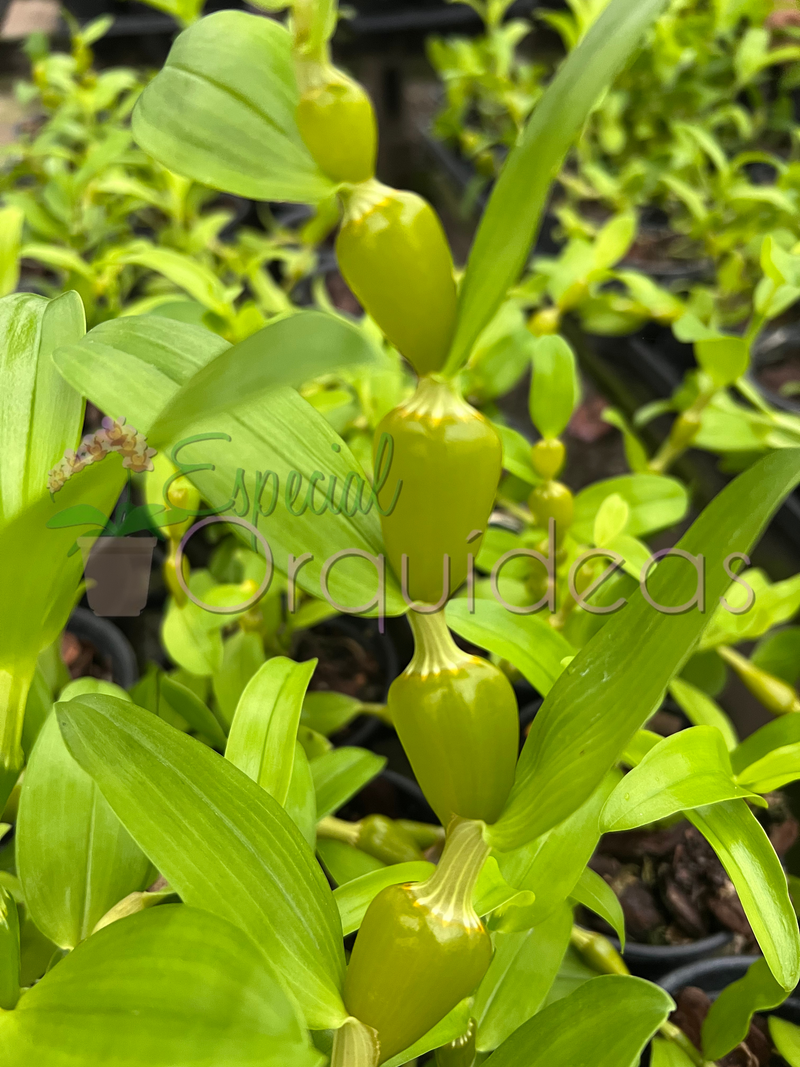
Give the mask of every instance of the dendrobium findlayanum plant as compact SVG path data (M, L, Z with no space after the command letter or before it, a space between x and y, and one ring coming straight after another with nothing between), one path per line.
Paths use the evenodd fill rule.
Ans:
M147 685L129 694L90 679L67 687L41 727L25 772L16 825L17 872L0 901L0 1046L5 1064L199 1065L394 1067L435 1050L439 1064L488 1062L494 1067L633 1067L650 1038L699 1066L707 1056L667 1019L673 1001L656 986L629 975L606 941L573 926L572 905L587 902L622 931L617 898L586 865L602 831L648 824L684 811L715 848L736 888L766 961L753 976L753 997L783 999L800 977L800 939L781 864L751 810L766 780L799 772L756 766L775 749L791 764L793 737L768 738L738 759L716 726L700 725L662 742L641 730L701 639L708 619L697 603L697 567L669 555L580 649L566 654L556 627L481 596L471 603L472 564L493 506L503 462L499 436L459 393L455 378L524 266L553 174L600 94L630 55L661 7L659 0L613 0L554 79L495 185L457 292L445 234L432 208L417 196L383 187L374 179L375 125L368 97L330 63L327 46L336 10L298 3L288 25L235 11L213 14L182 34L134 113L134 136L147 152L189 178L255 199L340 203L343 217L337 244L342 270L373 321L420 375L416 393L377 426L374 492L352 509L343 494L359 467L346 444L292 387L319 373L375 357L365 333L340 317L308 310L286 315L235 346L196 325L136 315L58 336L59 346L40 372L53 390L73 390L76 415L37 466L42 526L48 517L47 470L77 439L81 395L115 418L126 417L193 482L203 502L264 527L274 565L305 591L356 613L409 614L416 648L408 669L390 688L388 710L420 784L447 834L436 866L417 856L439 836L425 827L399 824L379 842L376 825L353 827L352 845L372 840L373 855L407 857L331 887L314 855L314 840L338 833L330 817L382 764L357 750L334 750L300 719L313 665L273 656L250 679L229 722L220 722L189 689L170 679L162 695L198 737L171 726ZM717 496L680 541L680 552L705 559L705 603L714 607L731 586L730 555L749 553L771 515L800 479L800 455L788 448L764 458ZM511 685L496 666L457 647L450 627L538 677L546 697L517 761L518 724ZM29 659L4 660L4 719L18 729L37 652L57 631L56 619L29 638ZM45 976L20 967L20 936L12 890L54 951ZM594 968L596 976L559 1000L551 988L571 942ZM14 517L1 528L2 566L23 570L28 538L14 540ZM43 344L30 331L14 351L32 379ZM285 510L265 506L266 471L290 486ZM558 447L545 445L534 459L545 484L558 475ZM18 738L2 750L11 784L22 763ZM557 520L544 489L531 505ZM377 596L374 577L384 555L389 564ZM348 962L342 938L359 930ZM381 476L390 439L392 478Z

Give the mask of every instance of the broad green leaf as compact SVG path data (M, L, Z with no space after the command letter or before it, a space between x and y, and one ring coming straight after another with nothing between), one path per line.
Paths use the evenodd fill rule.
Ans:
M180 667L194 675L209 677L223 666L223 644L220 626L210 630L203 624L206 613L191 601L180 607L175 600L170 600L162 622L161 640L170 658ZM188 584L192 592L197 596L201 595L197 580L193 575ZM222 616L217 616L222 625Z
M544 614L517 615L511 613L495 599L476 599L474 614L470 612L468 599L455 597L446 606L447 623L458 634L477 645L506 659L514 665L540 693L546 694L563 671L562 662L565 657L574 655L575 650L557 630L550 626Z
M691 654L708 618L695 608L676 614L665 613L662 607L687 605L697 593L698 575L693 565L682 557L662 559L648 583L650 602L637 590L566 667L537 714L522 753L509 803L499 821L485 831L492 846L511 850L563 821L591 795L632 737L661 703L663 692ZM727 486L703 512L679 543L680 550L705 556L706 602L713 605L730 584L723 563L731 552L748 553L779 503L800 479L800 452L782 449L765 456Z
M20 995L20 933L19 916L16 902L10 891L0 884L0 1010L9 1011L15 1007Z
M541 922L556 909L561 901L572 893L601 837L600 816L606 801L620 779L620 773L615 770L610 772L588 800L560 824L512 852L496 854L500 870L507 882L518 888L532 891L536 898L530 909L531 922Z
M722 734L715 727L699 726L684 730L665 738L646 753L639 764L626 774L609 798L603 810L601 824L604 832L617 832L656 822L679 812L738 798L753 798L753 793L736 784Z
M550 188L564 157L598 99L638 46L641 38L664 5L659 0L612 0L574 51L570 53L541 99L515 148L509 154L486 207L473 244L459 294L458 318L447 369L455 371L467 360L474 343L500 307L511 285L517 280L528 256Z
M780 678L791 685L795 685L800 677L800 626L791 626L769 635L760 641L751 655L751 662L760 668Z
M130 251L122 251L119 255L120 262L138 266L162 275L177 286L183 289L198 302L221 317L225 318L230 302L229 295L222 282L211 268L187 255L169 248L156 248L144 242L130 246Z
M285 802L284 809L298 828L311 849L315 848L317 816L316 798L309 760L301 744L296 741L291 778Z
M297 130L294 114L299 100L289 32L276 21L234 11L223 11L203 19L178 37L162 70L142 94L133 115L133 134L140 146L170 169L207 185L251 199L318 203L330 195L335 187L316 167Z
M215 748L221 751L225 749L226 737L216 717L196 694L167 674L159 674L158 681L160 698L168 704L173 711L182 717L193 731L208 739Z
M725 988L711 1006L702 1026L702 1047L705 1058L714 1061L720 1059L738 1045L747 1035L754 1012L775 1008L786 999L787 993L774 978L764 958L760 958L751 965L744 976Z
M185 437L169 450L172 459L216 511L231 512L252 522L267 538L278 570L287 573L289 553L299 558L308 551L314 557L296 570L296 585L317 598L325 594L320 582L322 567L337 553L351 553L334 564L328 578L329 594L339 604L352 608L369 602L378 589L378 564L371 560L383 552L379 518L358 460L321 415L291 387L279 387L251 401L245 396L237 407L187 426ZM210 331L185 323L147 315L110 320L93 329L82 342L59 351L57 361L61 373L104 411L125 417L140 431L147 434L157 416L196 372L227 349L227 343ZM396 578L386 569L386 614L402 614L406 609ZM235 524L233 530L251 549L262 551L252 534ZM349 513L334 514L326 504L329 492L336 508L342 506L345 486ZM381 473L392 484L388 455ZM360 552L371 558L351 556Z
M144 888L151 867L148 859L128 833L90 776L76 764L63 742L55 715L50 716L41 730L24 777L16 831L16 858L27 909L40 930L60 948L72 948L89 936L99 919L116 903L130 893Z
M344 965L339 918L327 882L297 828L275 800L227 760L136 706L96 695L57 706L60 727L72 755L91 776L131 834L185 902L229 919L254 938L292 990L312 1029L340 1025L345 1015L338 991Z
M773 976L784 989L793 990L800 977L800 942L797 920L790 900L784 871L768 837L743 800L733 800L687 813L688 818L710 843L734 885L746 915Z
M555 438L564 432L579 398L579 386L574 353L568 343L558 335L546 335L537 339L532 353L533 365L529 403L531 418L536 428L543 438Z
M114 923L83 943L22 998L16 1011L0 1014L0 1057L6 1067L22 1067L46 1062L49 1067L73 1067L77 1064L103 1064L109 1067L173 1067L177 1064L194 1067L223 1062L230 1067L320 1067L323 1058L311 1046L294 1007L258 947L234 925L204 911L180 905L162 905Z
M772 627L792 618L800 607L800 574L779 582L771 582L763 571L754 568L743 571L725 595L727 606L720 604L715 610L707 630L702 639L702 647L715 647L721 644L736 644L741 641L760 637ZM753 603L747 607L750 597Z
M370 903L383 889L393 885L424 881L435 871L435 865L426 861L413 861L383 867L350 880L336 888L333 895L339 910L344 936L348 935L359 929Z
M0 209L0 298L15 292L19 281L20 267L20 252L21 238L24 220L24 213L19 206L11 204Z
M310 768L316 794L318 818L322 818L335 812L354 796L383 769L387 762L386 758L364 749L348 746L332 750L311 761Z
M672 526L685 516L688 506L688 496L686 488L674 478L647 474L631 474L603 480L594 483L576 494L574 519L571 531L577 540L586 543L592 543L596 518L605 500L613 494L620 496L630 509L625 532L634 537L646 535L654 531Z
M678 1046L674 1042L655 1036L651 1046L651 1067L696 1067L694 1061Z
M332 839L317 838L317 852L326 870L338 887L364 875L383 869L386 865L376 858L345 842Z
M769 792L800 777L800 716L790 714L774 719L742 742L732 754L732 766L739 782L757 792Z
M401 1067L405 1064L414 1064L427 1053L451 1042L466 1032L471 1015L469 998L463 1000L434 1027L414 1044L383 1063L380 1067Z
M744 374L749 364L749 345L743 338L735 336L721 336L716 338L702 339L695 342L694 350L698 365L712 380L718 390L730 385Z
M768 1021L770 1034L777 1049L791 1067L800 1067L800 1027L782 1019L772 1016Z
M572 900L591 910L605 920L614 930L619 940L623 951L625 946L625 935L624 916L619 899L609 884L591 868L587 867L570 893Z
M353 697L333 691L313 691L306 694L301 715L301 722L310 728L327 737L341 729L354 719L360 712L361 702Z
M626 501L618 493L612 493L604 499L595 518L592 541L597 545L603 547L607 546L625 532L630 515L630 509Z
M273 796L280 805L284 805L291 780L298 726L305 693L318 660L297 663L285 657L274 657L266 662L252 678L243 692L233 719L225 753L225 757Z
M573 919L571 908L562 902L561 906L533 929L521 932L498 933L494 934L494 954L488 970L475 994L472 1012L478 1024L476 1044L479 1050L488 1051L497 1048L519 1027L534 1015L542 1005L558 970L569 942Z
M693 725L714 727L719 730L723 737L727 750L731 753L738 744L738 736L732 723L726 714L711 697L682 678L673 678L669 688L670 693Z
M246 687L265 662L265 652L260 634L245 630L239 629L223 643L221 663L212 676L213 692L222 722L229 732L237 708Z
M584 983L576 991L542 1010L510 1036L485 1062L492 1067L575 1067L579 1064L590 1064L594 1067L633 1067L646 1043L665 1020L674 1006L672 999L660 988L639 978L623 976L602 976Z
M105 680L91 677L81 677L69 682L61 691L58 697L59 701L67 701L77 697L92 694L103 694L116 697L123 700L131 701L131 696L121 687Z
M338 369L369 360L373 357L373 349L365 333L344 319L313 311L305 311L277 319L245 340L224 350L186 382L156 419L148 435L149 441L156 446L174 440L199 417L209 418L238 404L245 398L256 398L260 393L285 385L298 386L305 382Z
M515 907L525 908L534 903L535 897L531 891L518 889L508 883L501 873L497 859L493 856L489 856L483 866L473 890L473 906L478 916L485 916L492 913L493 926L504 930L521 928L528 929L532 923L527 923L527 913L523 916L524 926L519 928L509 917ZM495 924L494 919L500 920ZM506 905L513 905L509 909Z
M30 293L13 294L0 300L0 332L5 340L0 355L0 379L4 383L0 405L0 526L48 493L48 472L63 458L66 448L77 448L83 417L83 401L79 393L65 382L50 359L57 344L78 342L85 332L85 320L81 301L76 292L69 292L52 301Z

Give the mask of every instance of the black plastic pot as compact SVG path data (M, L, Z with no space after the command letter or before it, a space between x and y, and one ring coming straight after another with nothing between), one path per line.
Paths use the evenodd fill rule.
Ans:
M96 616L92 611L82 607L77 607L73 611L65 629L76 637L93 645L110 664L113 682L126 689L133 688L139 677L138 665L132 645L118 627L107 619Z
M678 969L687 969L698 964L698 961L711 962L708 958L719 953L731 942L733 935L726 930L684 945L653 945L641 944L628 940L622 956L631 973L637 976L661 983L660 979ZM619 951L621 945L616 938L610 936L610 940Z
M730 956L713 959L708 959L688 964L670 972L659 979L657 983L672 996L687 986L698 987L707 993L712 999L719 995L728 985L744 976L749 966L760 957L754 956ZM800 1026L800 996L796 992L777 1008L760 1014L775 1015Z
M793 396L785 396L768 386L759 376L759 372L793 358L800 364L800 323L792 323L763 331L754 344L751 355L751 368L748 376L753 385L770 404L776 408L800 416L800 394Z

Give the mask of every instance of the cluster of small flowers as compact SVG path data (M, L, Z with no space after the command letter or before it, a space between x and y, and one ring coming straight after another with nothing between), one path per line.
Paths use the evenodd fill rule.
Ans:
M131 426L125 425L125 418L113 419L105 416L102 423L102 428L95 433L85 436L77 450L67 450L62 460L49 472L48 487L51 494L58 492L70 477L91 464L100 462L112 451L123 456L123 466L136 474L153 470L152 458L157 450L148 447L146 437Z

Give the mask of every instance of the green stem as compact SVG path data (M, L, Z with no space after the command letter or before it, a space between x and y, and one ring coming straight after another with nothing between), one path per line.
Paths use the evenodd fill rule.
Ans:
M331 816L327 816L317 822L317 836L340 841L353 846L357 848L360 834L360 824L349 822Z
M330 1067L377 1067L379 1060L379 1046L376 1031L350 1016L334 1035Z
M434 872L427 880L412 890L419 905L450 921L462 922L466 926L480 926L480 921L472 905L473 889L490 850L482 835L484 825L481 821L464 819L455 816L447 829L447 836L442 856Z
M26 701L36 667L32 669L10 671L0 668L0 811L3 808L18 778L24 763L21 741Z
M410 610L407 615L414 636L415 648L414 654L406 672L423 676L456 670L472 658L457 646L447 626L444 611L423 614Z

